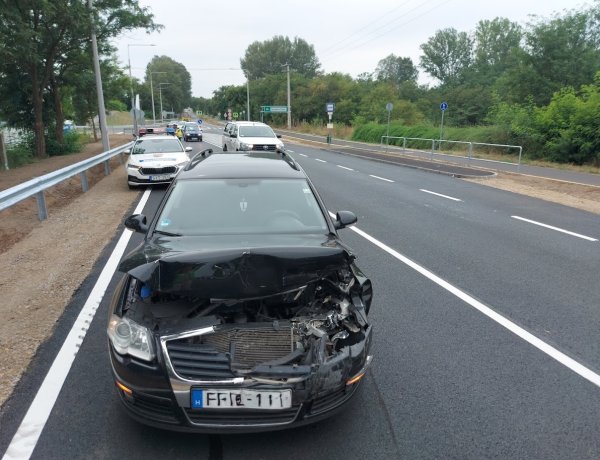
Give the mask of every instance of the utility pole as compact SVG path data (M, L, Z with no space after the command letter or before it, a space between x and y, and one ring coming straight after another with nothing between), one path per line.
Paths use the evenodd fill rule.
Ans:
M287 69L287 126L288 130L291 129L291 102L290 81L290 65L291 64L287 63L282 65L282 67L286 67Z
M160 71L154 72L150 71L151 94L151 98L153 115L153 126L156 126L155 105L154 101L153 84L153 79L152 75L155 74L163 74L168 73L164 71Z
M159 92L160 102L161 120L161 125L163 122L163 112L162 93L162 89L163 85L168 85L171 83L165 82L163 83L159 83Z
M133 116L133 135L136 136L138 135L137 112L135 105L135 101L133 89L132 72L131 66L130 51L130 47L135 46L157 46L154 44L127 44L128 63L129 71L129 76L131 99L131 104Z
M93 54L94 70L96 81L96 85L98 102L99 120L103 150L106 151L110 150L105 108L101 76L98 51L94 21L92 0L88 0L88 4L92 21L91 37Z
M247 77L247 85L246 83L247 89L247 121L250 121L250 102L249 83L249 74Z

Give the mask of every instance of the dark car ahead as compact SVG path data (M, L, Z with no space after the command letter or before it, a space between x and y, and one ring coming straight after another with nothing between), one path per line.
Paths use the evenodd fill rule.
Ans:
M186 123L183 128L183 138L185 142L193 140L200 141L204 140L203 139L201 127L196 123Z
M357 222L354 213L341 210L333 221L304 171L286 154L259 153L213 154L208 150L196 155L170 186L153 219L134 214L125 221L128 228L146 234L143 243L124 258L118 269L125 273L116 290L109 314L108 332L110 357L118 393L129 414L143 423L175 430L206 432L244 432L279 429L313 422L331 415L353 396L371 361L370 348L373 329L367 318L372 298L372 285L355 264L355 256L339 239L337 230Z

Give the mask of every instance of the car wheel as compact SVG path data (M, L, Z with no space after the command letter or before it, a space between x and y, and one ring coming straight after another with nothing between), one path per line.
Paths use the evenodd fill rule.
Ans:
M226 152L227 150L227 146L225 145L223 145L223 151Z
M197 140L200 142L204 141L203 140L203 138L201 137Z

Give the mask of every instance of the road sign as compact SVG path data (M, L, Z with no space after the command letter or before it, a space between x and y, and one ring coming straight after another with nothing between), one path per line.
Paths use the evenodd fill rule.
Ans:
M329 102L327 103L326 104L326 112L334 112L335 108L335 103L333 102Z
M287 106L261 106L261 112L268 113L287 113Z
M442 111L444 111L448 109L448 105L447 102L442 102L440 105L441 112Z
M197 122L198 124L202 124L203 122L203 120L202 119L198 119Z
M390 102L389 101L386 105L386 110L389 112L391 112L393 108L393 104Z

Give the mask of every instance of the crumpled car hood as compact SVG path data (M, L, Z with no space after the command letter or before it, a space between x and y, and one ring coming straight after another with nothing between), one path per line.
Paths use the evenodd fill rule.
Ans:
M189 237L169 238L157 238L141 246L120 263L119 270L127 273L145 284L152 290L204 298L231 299L245 299L269 296L296 289L342 268L349 268L354 258L348 250L338 242L323 235L320 239L309 240L313 244L308 245L305 237L301 244L283 244L293 242L294 238L273 241L274 245L264 246L264 236L239 248L240 236L235 236L239 247L233 248L227 244L228 237L202 250L190 250L189 246L202 247L198 245L200 238ZM262 239L263 245L258 244Z

